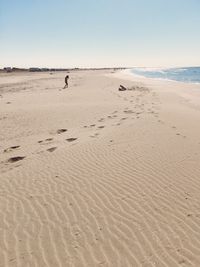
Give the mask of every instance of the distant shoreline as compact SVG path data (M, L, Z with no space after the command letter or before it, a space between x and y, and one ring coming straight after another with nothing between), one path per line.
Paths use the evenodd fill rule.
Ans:
M118 67L100 68L41 68L37 67L25 68L7 67L2 68L4 69L0 69L0 72L6 73L15 72L50 72L67 71L77 71L94 70L119 70L130 69L128 68L122 67Z

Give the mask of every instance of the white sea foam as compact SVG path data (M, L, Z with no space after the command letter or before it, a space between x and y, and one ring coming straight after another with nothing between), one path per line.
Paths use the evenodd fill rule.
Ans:
M200 67L189 67L187 68L134 68L130 70L131 73L135 75L139 75L144 77L160 79L171 80L179 81L183 82L200 83Z

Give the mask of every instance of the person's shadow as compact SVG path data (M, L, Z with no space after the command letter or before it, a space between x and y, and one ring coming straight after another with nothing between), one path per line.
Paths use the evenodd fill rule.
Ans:
M67 83L63 88L64 89L68 88L68 87Z

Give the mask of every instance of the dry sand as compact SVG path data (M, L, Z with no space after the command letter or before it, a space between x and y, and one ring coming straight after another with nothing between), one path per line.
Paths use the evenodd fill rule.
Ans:
M159 81L130 76L109 71L80 71L70 73L69 89L60 90L64 85L65 73L33 73L1 74L0 79L0 259L0 267L14 266L21 267L69 266L84 267L106 266L121 267L131 266L154 267L200 266L200 86L175 82ZM119 84L132 87L136 85L144 87L122 92L118 91Z

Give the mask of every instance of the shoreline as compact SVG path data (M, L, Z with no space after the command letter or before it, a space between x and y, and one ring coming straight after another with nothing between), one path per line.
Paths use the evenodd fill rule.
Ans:
M200 84L200 80L199 82L191 81L184 81L173 79L164 78L156 77L148 77L144 75L141 74L141 75L130 71L134 69L135 68L129 68L131 69L126 69L122 71L125 74L134 76L134 77L139 79L142 78L150 79L160 81L175 82L190 84L195 84L199 85ZM176 68L162 68L162 69L163 70L178 69ZM200 67L196 67L199 68L200 70ZM161 70L161 68L159 69L160 70ZM184 68L179 68L182 69ZM192 68L191 66L190 68ZM155 68L154 70L156 70Z

